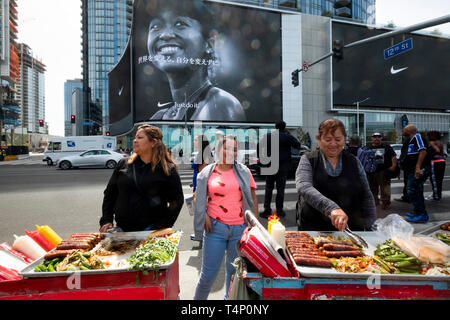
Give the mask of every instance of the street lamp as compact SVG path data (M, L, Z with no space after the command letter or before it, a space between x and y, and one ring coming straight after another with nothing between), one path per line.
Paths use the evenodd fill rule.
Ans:
M370 99L370 97L368 97L363 100L354 102L353 105L355 105L356 103L357 109L357 133L358 137L360 135L359 122L359 107L360 103L362 103Z

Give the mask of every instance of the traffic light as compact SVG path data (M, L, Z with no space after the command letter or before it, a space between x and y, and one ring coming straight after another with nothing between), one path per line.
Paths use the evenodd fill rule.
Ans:
M71 123L74 124L75 124L75 115L71 115Z
M291 73L292 77L292 84L295 88L296 87L299 85L299 70L297 69L295 70Z
M119 144L119 145L123 142L120 140L121 139L117 140L117 144Z
M406 114L403 114L401 118L401 122L402 128L406 127L409 123L409 122L408 118Z
M333 43L332 49L333 53L333 57L339 60L343 59L343 44L341 40L334 40Z
M106 133L106 136L110 136L110 132L108 130Z
M44 120L39 120L39 126L42 127L44 126Z

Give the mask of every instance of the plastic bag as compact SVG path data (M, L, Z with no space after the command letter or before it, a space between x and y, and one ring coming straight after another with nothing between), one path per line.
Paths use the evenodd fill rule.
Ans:
M422 262L428 263L443 264L450 264L450 247L446 245L438 240L430 237L420 236L416 236L408 239L404 239L397 237L393 237L394 244L398 246L405 253L418 259Z
M403 217L397 214L391 214L386 217L382 219L377 219L374 224L374 230L383 234L391 238L397 237L405 239L411 238L414 232L414 228L409 223L405 221Z
M237 257L234 261L233 266L235 267L236 271L233 277L232 282L229 289L228 296L228 300L252 300L254 299L250 293L249 290L244 282L242 275L243 275L243 257Z

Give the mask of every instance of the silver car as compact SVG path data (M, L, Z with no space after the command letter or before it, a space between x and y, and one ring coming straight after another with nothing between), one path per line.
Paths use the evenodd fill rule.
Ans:
M99 149L97 150L89 150L78 155L75 155L64 157L57 161L56 165L61 169L66 170L71 168L82 167L105 167L110 169L114 169L119 161L127 157L127 155L119 153L114 151L108 150Z
M401 153L402 144L393 144L389 145L391 146L396 154L397 161L400 157Z

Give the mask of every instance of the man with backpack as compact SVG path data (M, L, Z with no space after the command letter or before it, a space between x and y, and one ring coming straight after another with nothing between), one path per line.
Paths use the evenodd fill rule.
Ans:
M367 174L374 173L375 171L377 166L375 158L375 152L366 146L357 149L357 153L356 155L357 157L360 161L366 173Z
M369 148L375 153L375 162L376 166L375 171L367 174L370 188L374 197L376 205L379 205L381 200L381 206L383 210L388 209L391 203L391 179L398 175L396 155L392 147L388 144L382 143L382 137L381 133L375 132L371 138L371 144Z

